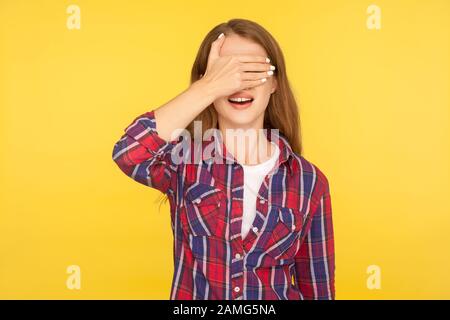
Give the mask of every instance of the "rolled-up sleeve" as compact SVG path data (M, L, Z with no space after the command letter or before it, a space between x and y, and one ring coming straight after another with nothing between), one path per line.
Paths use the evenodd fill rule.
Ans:
M159 190L164 193L170 193L176 176L177 167L171 159L171 151L178 142L178 140L166 141L158 135L154 110L152 110L137 117L124 129L125 133L121 137L115 144L112 153L112 158L121 170L128 176L140 183Z

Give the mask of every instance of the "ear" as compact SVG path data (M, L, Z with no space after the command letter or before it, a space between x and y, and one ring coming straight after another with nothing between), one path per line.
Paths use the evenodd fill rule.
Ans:
M277 80L274 76L272 79L273 79L273 83L271 93L272 94L275 92L278 86Z

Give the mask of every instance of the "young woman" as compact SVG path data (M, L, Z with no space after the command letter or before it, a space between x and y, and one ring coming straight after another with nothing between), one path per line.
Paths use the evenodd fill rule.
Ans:
M251 300L292 299L335 299L334 274L334 242L330 194L328 180L319 168L304 158L301 153L297 105L288 82L283 55L275 39L259 24L245 19L233 19L212 29L203 40L192 69L190 86L170 101L135 118L114 147L113 159L124 173L138 182L163 192L170 201L172 229L174 236L174 273L170 299L247 299Z

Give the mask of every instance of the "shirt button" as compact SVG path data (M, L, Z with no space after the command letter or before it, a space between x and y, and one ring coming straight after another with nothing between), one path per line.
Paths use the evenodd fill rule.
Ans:
M202 200L198 198L194 200L194 203L199 204L201 201Z
M240 290L240 288L238 286L234 288L235 293L236 292L239 292Z
M265 202L265 199L261 199L258 201L262 204L266 203Z
M253 227L252 229L256 234L258 232L258 228L257 227Z
M236 259L240 259L241 257L242 256L238 253L236 253L235 257Z

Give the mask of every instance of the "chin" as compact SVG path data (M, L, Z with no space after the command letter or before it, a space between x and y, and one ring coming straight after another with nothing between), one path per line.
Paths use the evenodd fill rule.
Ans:
M254 114L253 112L249 113L241 111L230 112L224 117L228 120L227 122L231 123L239 127L241 126L243 127L247 127L247 126L252 124L257 120L258 116L258 115Z
M253 105L248 108L243 108L241 109L235 108L227 102L225 102L219 106L216 110L219 116L227 120L226 122L245 127L250 124L254 123L257 120L261 113L264 113L264 108L260 109L258 105Z

